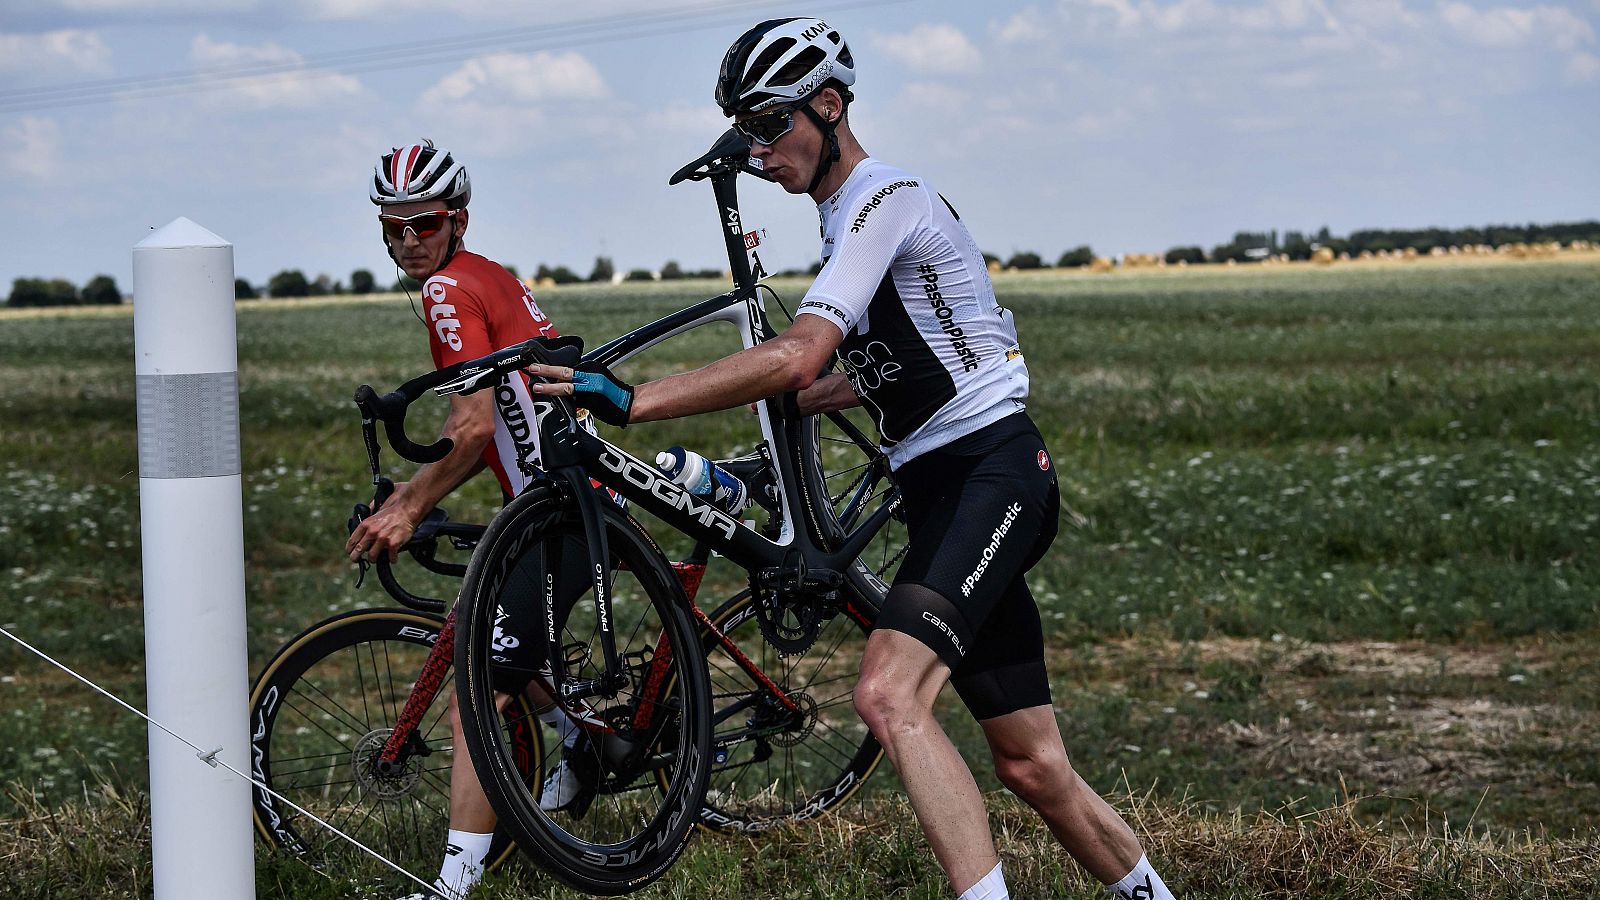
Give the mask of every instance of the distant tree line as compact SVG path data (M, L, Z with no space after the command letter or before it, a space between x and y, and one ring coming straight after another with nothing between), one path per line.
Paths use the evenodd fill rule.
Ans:
M1287 231L1237 232L1229 242L1212 247L1209 252L1197 245L1169 248L1162 257L1168 264L1259 260L1268 255L1306 261L1319 247L1342 253L1416 250L1425 254L1437 247L1587 241L1600 244L1600 220L1542 225L1492 225L1472 228L1372 229L1353 231L1347 238L1332 235L1326 225L1315 232ZM322 273L310 279L299 269L278 271L259 287L240 277L235 280L236 299L315 297L333 295L365 295L379 290L374 274L365 268L352 271L347 284ZM5 302L11 308L120 304L124 296L110 275L96 275L80 289L67 279L16 278ZM533 281L562 285L585 282L604 283L616 280L617 270L610 256L598 256L586 278L565 266L537 265ZM671 259L658 272L640 268L628 270L621 280L634 281L728 277L721 269L687 270ZM986 264L1023 270L1045 268L1050 264L1038 252L1020 251L1005 259L985 252ZM1096 258L1090 246L1082 245L1063 252L1053 264L1060 269L1091 266ZM822 264L816 262L804 269L788 269L775 274L786 276L816 275ZM387 289L416 291L421 285L403 275ZM520 277L515 266L505 266L514 277Z
M1544 225L1495 225L1468 228L1382 229L1357 230L1346 237L1334 236L1326 226L1314 232L1289 231L1237 232L1229 242L1212 247L1209 252L1199 246L1179 246L1170 248L1160 257L1170 264L1260 260L1268 256L1286 255L1293 260L1308 260L1317 249L1325 247L1335 253L1390 252L1413 248L1424 255L1437 247L1487 245L1496 247L1507 244L1587 241L1600 243L1600 220ZM1004 260L992 254L984 254L986 261L1009 269L1043 269L1048 263L1036 252L1022 251ZM1059 268L1072 268L1090 265L1096 256L1086 244L1063 253L1054 264Z
M1544 225L1498 225L1453 229L1435 227L1420 229L1370 229L1354 231L1347 237L1333 236L1325 226L1315 232L1286 231L1280 236L1277 231L1236 233L1230 242L1213 247L1205 261L1218 262L1229 260L1245 261L1265 254L1286 255L1293 260L1307 260L1319 247L1327 247L1335 253L1390 252L1414 249L1423 255L1438 247L1486 245L1497 247L1505 244L1586 241L1600 241L1600 219L1579 222Z
M16 308L31 307L116 305L122 303L123 297L113 278L108 275L96 275L80 289L67 279L17 278L13 282L11 291L6 301L8 306Z

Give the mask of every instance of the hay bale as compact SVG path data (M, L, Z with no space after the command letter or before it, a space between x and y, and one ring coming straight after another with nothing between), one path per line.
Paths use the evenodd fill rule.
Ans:
M1420 255L1416 247L1408 247L1404 249L1403 258L1408 261L1417 259Z
M1320 247L1312 253L1311 260L1314 264L1321 265L1331 265L1334 261L1335 257L1331 248L1325 247Z
M990 260L987 265L987 270L992 274L998 273L1002 270L1002 266L1000 262L996 260Z
M1365 249L1361 251L1360 250L1359 259L1364 260L1372 260L1374 256L1373 250Z
M1338 254L1338 260L1346 262L1350 261L1352 257L1349 251L1343 251Z
M1112 261L1108 258L1096 256L1092 260L1089 266L1090 272L1107 273L1111 271L1113 267Z
M1435 246L1430 249L1429 254L1430 257L1443 257L1447 255L1447 251L1445 247L1441 246Z

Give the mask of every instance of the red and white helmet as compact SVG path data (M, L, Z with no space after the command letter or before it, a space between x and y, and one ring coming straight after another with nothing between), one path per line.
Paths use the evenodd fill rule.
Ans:
M467 207L471 194L470 179L464 166L453 159L449 151L435 148L431 140L423 139L419 143L393 148L391 152L383 155L375 170L369 196L374 204L383 205L442 199L448 209L461 209Z
M821 19L809 17L766 20L740 36L729 48L720 67L714 98L728 117L757 112L772 106L799 102L819 90L830 80L847 87L855 83L855 69L852 55L842 36Z

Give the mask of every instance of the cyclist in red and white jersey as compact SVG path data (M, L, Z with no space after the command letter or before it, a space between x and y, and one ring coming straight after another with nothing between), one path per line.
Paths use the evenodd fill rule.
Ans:
M385 248L398 267L421 284L423 315L433 362L439 368L476 358L535 337L555 337L559 333L525 286L498 263L464 249L471 187L466 168L448 152L426 140L384 153L373 174L369 197L378 207ZM508 501L539 477L538 433L527 378L519 373L503 380L494 390L454 396L441 434L454 442L450 453L441 461L421 466L408 483L400 484L377 512L360 522L345 546L350 559L395 558L422 518L453 490L486 467L493 471ZM450 830L434 892L437 897L463 896L480 878L497 819L463 751L451 771ZM531 649L534 642L521 639L510 623L521 618L502 611L497 660L528 670L539 662L517 651ZM542 802L554 804L577 789L562 767L545 786ZM578 731L553 707L540 715L571 740ZM453 690L449 709L455 748L465 748ZM536 698L536 707L551 707L547 698ZM405 900L433 900L418 893Z
M783 394L803 414L863 405L875 420L904 502L909 544L865 650L854 705L891 757L933 851L960 900L1002 900L1009 895L975 779L932 713L943 686L950 683L984 731L999 780L1037 812L1064 849L1121 900L1172 900L1131 829L1069 764L1051 701L1039 612L1025 577L1055 537L1060 499L1054 463L1026 409L1028 374L1011 315L995 298L981 255L955 210L920 177L870 158L851 132L847 111L856 64L839 32L817 18L765 21L736 40L724 57L714 95L770 178L790 193L810 195L822 219L823 268L784 334L699 369L633 387L600 366L532 368L555 383L535 383L535 393L573 393L605 422L620 425L713 411ZM835 354L846 372L818 378Z

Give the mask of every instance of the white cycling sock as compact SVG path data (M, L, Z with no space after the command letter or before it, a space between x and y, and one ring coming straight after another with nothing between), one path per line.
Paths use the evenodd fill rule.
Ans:
M997 862L991 871L959 896L957 900L1009 900L1009 893L1003 876L1001 863Z
M484 861L489 851L493 835L462 831L451 829L448 835L445 855L437 881L437 886L447 889L458 896L463 896L475 886L484 874Z
M1132 871L1114 885L1107 885L1113 897L1123 900L1175 900L1174 896L1148 861L1146 856L1142 855Z
M570 749L576 742L581 730L559 706L554 706L536 715L539 721L547 726L555 728L561 736L564 747Z

